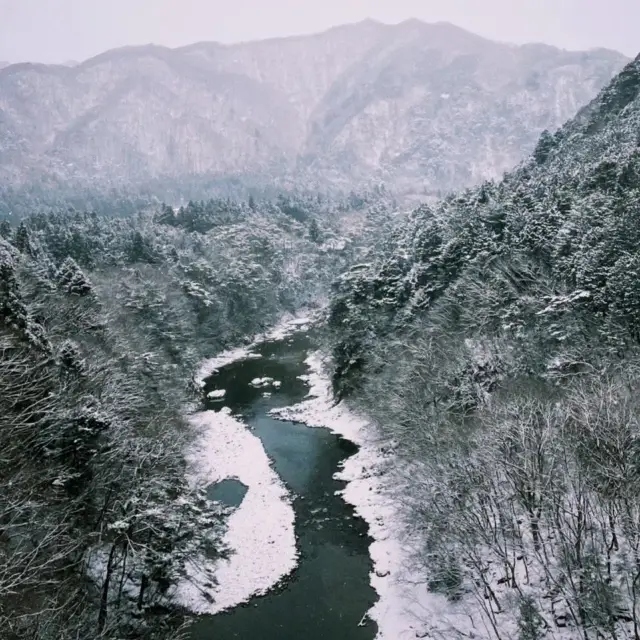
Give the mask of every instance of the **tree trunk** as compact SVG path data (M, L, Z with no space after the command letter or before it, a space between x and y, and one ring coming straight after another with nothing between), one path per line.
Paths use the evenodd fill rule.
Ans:
M111 548L107 565L105 579L103 585L98 620L98 630L100 634L103 631L107 620L108 602L113 563L117 546L114 542Z

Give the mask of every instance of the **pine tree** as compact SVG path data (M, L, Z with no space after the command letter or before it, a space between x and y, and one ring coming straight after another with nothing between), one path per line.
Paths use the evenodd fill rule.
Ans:
M68 257L60 267L58 277L58 286L68 294L80 296L86 296L92 294L92 284L72 257Z
M6 220L2 220L0 223L0 236L6 240L10 240L12 233L12 228L10 223Z
M16 231L14 244L17 249L22 253L31 253L30 235L26 225L23 220L18 227Z
M320 243L322 235L317 221L314 217L310 223L308 232L310 240L315 243Z

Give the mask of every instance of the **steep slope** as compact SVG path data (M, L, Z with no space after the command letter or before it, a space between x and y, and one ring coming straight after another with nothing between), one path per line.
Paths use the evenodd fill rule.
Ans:
M570 53L543 46L516 47L487 41L448 24L427 25L414 20L393 27L370 21L338 28L317 35L226 46L214 43L201 43L175 50L154 46L113 50L76 66L12 65L0 70L0 176L5 184L26 185L51 181L122 187L160 179L180 181L186 177L207 179L243 175L272 181L275 177L322 187L347 187L383 181L399 189L431 191L469 184L500 173L528 153L542 129L555 127L596 93L624 63L624 56L608 51Z
M449 24L431 25L414 22L400 25L391 38L365 60L353 67L335 84L314 115L315 134L310 137L306 151L310 155L312 168L357 182L365 181L368 175L398 186L424 185L427 190L446 190L475 183L490 177L498 177L532 150L539 133L546 128L555 129L565 122L609 80L620 58L608 51L581 53L562 52L542 45L511 47L475 37Z
M571 304L638 332L639 308L635 310L630 282L623 283L616 278L634 273L640 239L636 220L640 191L640 58L627 66L599 96L554 134L543 133L532 156L499 183L490 182L450 197L436 205L419 207L389 238L385 254L371 265L362 265L344 278L343 292L334 299L333 322L338 329L358 325L364 313L401 326L426 311L458 283L460 277L515 254L536 262L550 274L556 288L567 287L582 293ZM341 344L346 360L339 359L339 378L362 364L353 352L363 348L362 341Z
M358 266L342 277L333 299L329 322L333 338L335 391L351 396L370 417L395 457L391 483L404 510L407 539L413 540L412 584L423 585L431 593L421 595L424 630L434 637L531 638L611 638L632 636L640 623L638 581L640 394L640 58L629 64L598 97L554 135L543 133L531 158L498 183L489 182L414 212L407 223L399 226L376 261Z

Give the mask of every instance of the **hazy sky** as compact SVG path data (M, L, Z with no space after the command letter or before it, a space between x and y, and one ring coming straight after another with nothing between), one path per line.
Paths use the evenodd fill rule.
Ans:
M337 24L358 21L368 17L391 23L414 17L427 21L449 21L490 38L514 42L538 41L569 48L610 47L634 57L640 50L640 0L126 0L0 0L0 61L27 61L60 62L85 59L107 49L124 45L155 43L174 47L202 40L230 42L319 31Z

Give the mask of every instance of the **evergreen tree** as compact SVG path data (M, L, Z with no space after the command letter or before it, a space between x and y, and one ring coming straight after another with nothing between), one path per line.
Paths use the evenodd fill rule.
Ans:
M68 294L80 296L89 296L92 292L92 285L79 266L73 258L69 257L62 263L59 269L58 278L58 286Z
M12 228L10 223L6 220L0 220L0 237L6 240L10 240L12 236Z
M317 221L314 217L309 224L309 229L308 233L309 235L309 239L316 244L321 243L322 239L322 235Z
M16 230L14 244L17 249L22 253L31 253L30 235L26 225L23 220Z

